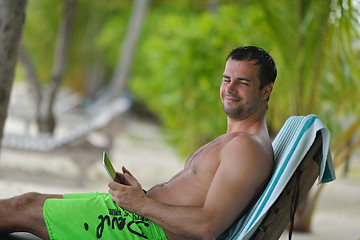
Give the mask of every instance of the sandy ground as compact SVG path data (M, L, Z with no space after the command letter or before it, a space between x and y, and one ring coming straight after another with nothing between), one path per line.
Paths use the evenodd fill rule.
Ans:
M37 191L45 193L87 192L92 191L97 191L102 192L107 191L107 185L110 180L102 164L102 151L107 148L96 147L92 149L90 143L85 146L80 146L78 150L73 147L65 147L59 151L51 152L38 152L4 148L2 150L0 164L0 197L3 198L29 191ZM115 168L120 170L122 166L126 166L140 182L145 190L156 184L166 181L183 167L182 161L178 158L174 151L161 137L161 131L156 125L146 122L142 122L133 118L128 118L126 122L122 122L122 130L118 132L113 140L112 146L108 154ZM92 138L102 138L101 133L94 133ZM78 156L86 158L80 161ZM76 151L83 151L78 153Z
M88 135L87 142L74 144L55 151L42 153L33 151L26 151L6 148L2 148L0 163L0 198L5 198L30 191L46 193L89 192L93 191L106 192L109 179L102 165L102 150L109 148L109 140L102 130ZM173 148L168 145L165 141L160 128L155 124L148 121L144 121L130 116L127 116L117 122L118 128L110 130L113 137L111 146L108 150L110 158L114 164L115 168L120 169L122 165L126 166L140 182L145 190L156 184L166 181L183 167L183 161L176 154ZM311 234L304 234L294 233L293 240L360 240L360 164L359 151L355 156L351 158L351 168L347 178L343 176L341 168L337 173L337 181L327 184L321 195L313 220ZM288 239L286 231L281 238L283 240Z

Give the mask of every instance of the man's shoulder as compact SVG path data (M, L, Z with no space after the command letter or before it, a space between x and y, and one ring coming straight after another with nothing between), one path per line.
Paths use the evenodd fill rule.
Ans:
M270 141L259 136L255 134L245 133L233 133L231 137L224 145L223 149L226 150L236 150L244 148L244 147L250 151L254 149L253 148L261 150L262 149L267 149L271 145Z
M236 133L223 146L221 153L222 158L246 161L268 161L273 159L273 150L270 141L259 136L254 134L244 133Z

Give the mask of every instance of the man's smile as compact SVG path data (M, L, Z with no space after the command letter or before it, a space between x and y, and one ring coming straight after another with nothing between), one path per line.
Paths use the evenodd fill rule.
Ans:
M236 102L242 100L242 98L237 96L226 94L224 94L223 97L224 101L231 102Z

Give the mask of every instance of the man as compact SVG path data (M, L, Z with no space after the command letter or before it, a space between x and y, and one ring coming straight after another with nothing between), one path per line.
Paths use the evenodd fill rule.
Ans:
M92 194L46 195L31 193L0 201L0 232L28 231L45 239L93 239L97 238L110 239L169 239L173 240L192 239L214 239L227 229L250 208L265 186L273 169L273 151L265 120L269 97L272 91L277 72L274 62L270 55L260 48L250 46L235 49L227 57L220 90L220 96L227 119L227 133L198 149L187 159L184 169L177 174L168 182L155 186L145 193L136 179L124 166L123 173L117 173L117 178L109 183L109 194L90 193Z

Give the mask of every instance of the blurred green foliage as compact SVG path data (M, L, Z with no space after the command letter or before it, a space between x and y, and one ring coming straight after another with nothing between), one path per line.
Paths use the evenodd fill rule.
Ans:
M56 41L57 30L59 25L60 17L62 14L62 1L40 1L36 0L34 1L29 1L26 13L25 25L23 31L23 36L22 43L27 50L37 70L38 77L43 81L50 78L51 70L51 65L53 61L53 57Z
M256 2L219 4L216 11L202 11L185 8L170 11L166 8L154 9L150 12L134 63L132 76L129 82L130 87L136 98L144 101L163 123L170 139L174 142L181 154L187 154L220 134L225 133L226 121L219 98L219 88L226 55L231 49L243 45L258 45L269 51L276 60L279 72L271 99L267 120L270 132L274 135L289 116L315 113L320 117L335 135L339 134L348 123L344 123L344 118L360 116L356 106L359 99L358 72L354 67L360 59L353 56L352 40L356 38L356 17L359 11L351 11L352 16L345 16L350 12L343 1L324 1L320 3L312 1L261 0ZM355 95L351 99L346 96L351 92ZM339 16L338 11L344 15Z
M90 5L88 0L78 0L76 4L75 20L72 29L71 41L64 84L69 87L77 91L84 91L84 82L87 72L91 71L94 63L103 65L104 71L104 78L109 79L116 64L121 42L125 34L132 4L132 0L124 0L120 1L112 0L108 0L105 5L102 1L92 1ZM59 0L49 1L34 0L28 2L27 12L23 35L23 44L28 52L35 67L38 75L41 82L46 83L49 81L51 73L55 49L57 35L63 13L63 1Z
M215 13L207 11L199 12L193 12L186 9L169 12L162 9L156 9L150 12L142 39L136 53L130 87L136 98L145 101L149 108L156 113L167 130L169 139L175 142L181 154L188 154L196 148L217 136L226 132L226 117L222 112L222 107L219 96L219 92L226 56L232 49L241 45L247 45L256 44L259 34L255 31L251 37L247 35L252 23L257 21L261 12L248 5L248 11L242 10L240 5L220 5Z
M258 45L271 53L277 63L279 73L270 102L267 117L270 132L274 135L289 116L316 113L331 130L335 139L353 120L359 118L359 73L358 68L360 56L358 48L359 44L359 3L349 0L325 0L321 1L301 0L290 1L280 0L237 1L233 0L185 0L181 1L153 0L142 29L142 34L137 46L130 76L128 82L129 88L137 101L142 101L161 121L168 137L178 149L181 155L188 155L199 146L226 132L226 120L219 97L219 89L226 56L234 48L244 45ZM104 70L104 79L108 81L118 61L119 52L130 17L133 1L129 0L120 1L110 0L105 2L78 0L75 23L73 29L70 53L66 75L66 85L78 91L83 91L87 75L99 63ZM32 58L42 80L46 82L50 75L57 31L62 13L62 0L49 1L31 0L28 5L26 23L24 28L23 41Z

